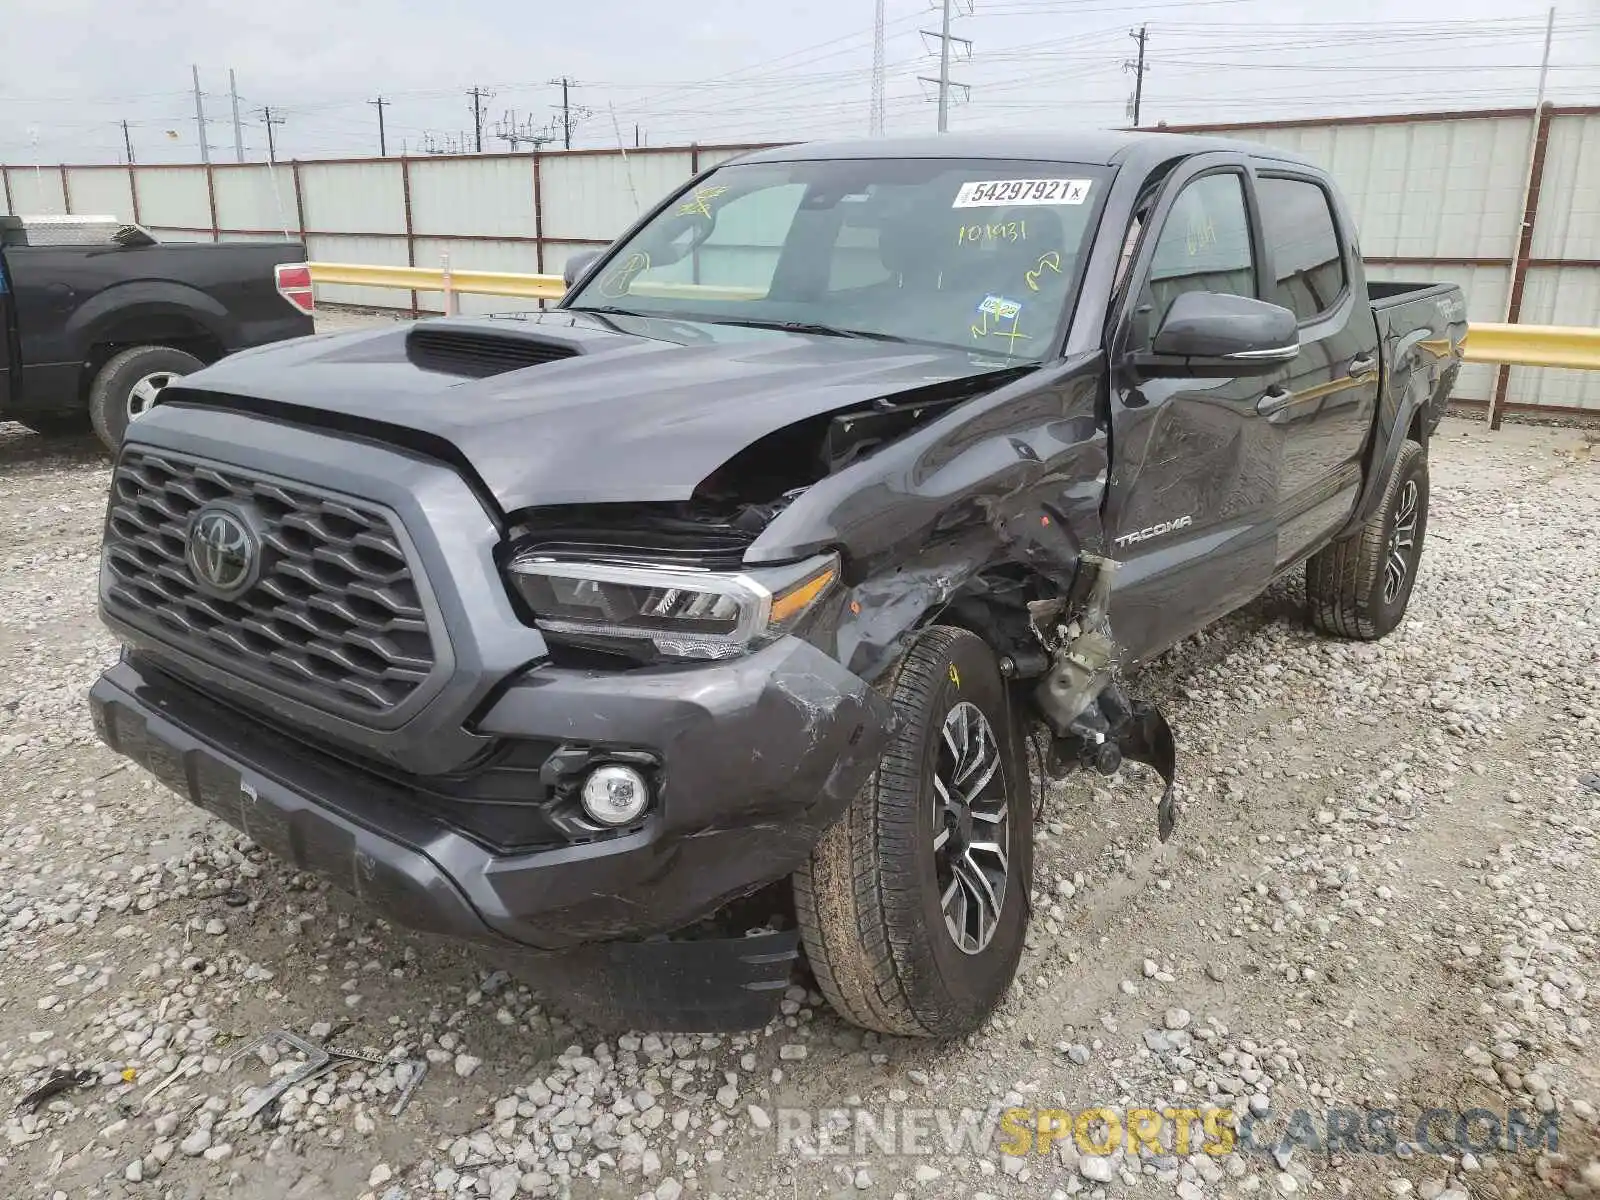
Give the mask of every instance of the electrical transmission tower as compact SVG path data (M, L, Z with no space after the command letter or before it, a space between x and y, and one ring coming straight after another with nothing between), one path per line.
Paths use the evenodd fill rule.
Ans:
M875 13L869 132L872 136L883 136L885 123L885 14L886 0L876 0Z
M937 85L938 92L938 132L946 132L948 128L949 99L952 89L961 89L964 99L970 100L970 85L950 80L950 67L952 44L961 46L966 57L971 58L972 40L955 36L951 32L951 22L963 0L940 0L942 19L940 31L920 30L924 40L933 39L939 43L940 67L938 77L918 76L921 81ZM973 10L969 0L960 15L971 15Z

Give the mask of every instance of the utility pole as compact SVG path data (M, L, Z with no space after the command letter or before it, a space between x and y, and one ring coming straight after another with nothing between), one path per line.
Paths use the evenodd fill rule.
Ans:
M124 119L121 122L123 132L128 165L132 165L135 161L128 121Z
M1131 100L1130 111L1132 125L1137 128L1140 124L1142 103L1142 82L1147 69L1145 60L1147 37L1147 26L1141 25L1137 31L1130 30L1129 35L1138 45L1137 61L1125 61L1123 65L1125 71L1132 71L1135 76L1134 94Z
M242 129L239 111L239 99L236 86L234 69L229 68L229 80L235 147L236 163L244 163L244 156Z
M938 131L942 133L948 130L949 99L952 88L961 88L964 94L970 97L970 85L952 81L950 75L951 43L960 43L970 57L972 46L971 40L953 35L950 30L956 0L942 0L942 26L938 33L928 30L920 30L924 39L936 39L940 46L940 69L937 79L919 75L921 81L936 84L938 89Z
M483 103L492 97L492 93L475 86L469 93L472 99L475 134L475 144L477 152L482 153Z
M572 133L577 122L592 115L591 110L580 105L575 107L570 101L570 89L581 85L566 76L548 81L552 85L559 85L562 90L560 125L562 129L563 144L565 149L572 149Z
M1527 219L1530 207L1537 207L1534 191L1540 154L1539 135L1543 120L1547 81L1556 10L1553 4L1548 11L1546 33L1534 108L1530 122L1529 154L1524 176L1521 211L1524 215L1519 227L1519 234L1509 262L1511 285L1505 319L1508 324L1515 323L1520 315L1526 259L1531 253L1534 230ZM1498 369L1496 388L1491 395L1487 414L1489 430L1499 431L1503 423L1503 411L1500 403L1509 380L1509 366L1502 365Z
M207 141L206 124L203 109L203 100L199 81L197 65L192 65L193 89L195 104L197 126L202 164L210 164Z
M392 102L387 101L380 95L377 100L367 102L377 108L380 143L380 157L387 157L384 117L384 106Z
M869 133L873 136L882 136L884 132L885 104L885 14L886 0L876 0L875 15L870 108L869 115Z
M273 117L271 107L264 107L261 111L263 122L265 124L268 142L269 155L268 159L269 163L275 163L276 159L275 150L275 139L273 129L275 125L285 124L285 119L281 117Z

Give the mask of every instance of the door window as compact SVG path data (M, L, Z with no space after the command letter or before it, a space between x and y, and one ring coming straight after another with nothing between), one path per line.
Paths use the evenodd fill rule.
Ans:
M1303 324L1333 309L1348 284L1328 193L1316 183L1301 179L1264 177L1257 181L1265 240L1270 249L1276 277L1273 301L1291 309Z
M1176 296L1196 291L1253 297L1257 295L1256 273L1242 176L1232 172L1204 176L1187 184L1170 209L1154 248L1151 267L1135 307L1134 347L1148 346Z

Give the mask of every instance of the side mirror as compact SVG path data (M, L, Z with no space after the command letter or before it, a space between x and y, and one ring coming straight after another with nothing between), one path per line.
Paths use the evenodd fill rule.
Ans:
M1289 309L1265 301L1223 293L1187 292L1175 297L1153 341L1150 353L1140 355L1136 364L1144 375L1242 376L1271 374L1299 355L1297 318Z
M564 286L570 290L577 281L604 252L603 250L583 250L571 255L566 259L563 269Z

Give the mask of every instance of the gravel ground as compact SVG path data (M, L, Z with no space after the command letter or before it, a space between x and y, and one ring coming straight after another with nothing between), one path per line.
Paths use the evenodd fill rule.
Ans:
M92 613L107 463L88 441L49 442L0 424L0 1190L7 1197L773 1197L1423 1196L1424 1200L1600 1194L1596 1131L1600 780L1600 477L1577 432L1447 422L1435 439L1429 541L1408 622L1377 646L1319 641L1298 620L1301 584L1291 580L1155 663L1135 688L1163 702L1179 735L1184 815L1170 845L1154 844L1151 777L1080 778L1046 789L1037 858L1036 915L1019 980L996 1019L964 1043L938 1047L861 1035L798 986L767 1030L736 1037L604 1036L566 1020L492 965L408 935L281 867L96 744L83 692L117 648ZM1003 1154L1004 1133L965 1144L948 1121L993 1119L1004 1109L1211 1107L1258 1115L1276 1140L1295 1110L1396 1109L1399 1148L1383 1156L1295 1144L1213 1153L1080 1154L1069 1137L1044 1154ZM400 1117L389 1115L406 1071L359 1061L284 1099L272 1127L228 1118L251 1090L298 1059L227 1056L246 1040L280 1026L379 1058L424 1056L432 1067ZM1440 1154L1412 1144L1417 1113L1432 1106L1559 1115L1558 1150ZM802 1130L804 1113L855 1108L884 1121L907 1109L936 1110L929 1154ZM56 1069L86 1072L78 1085L30 1112L12 1106Z

